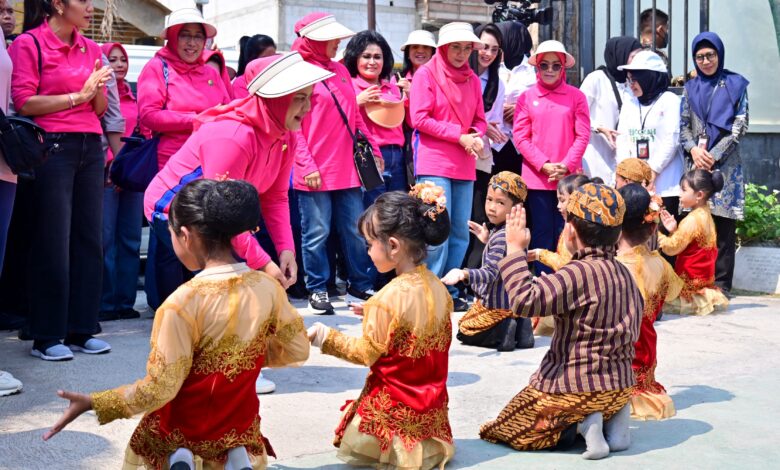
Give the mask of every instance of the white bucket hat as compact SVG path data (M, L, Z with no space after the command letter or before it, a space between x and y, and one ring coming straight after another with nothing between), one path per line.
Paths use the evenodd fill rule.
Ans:
M207 38L213 38L217 33L216 28L205 20L200 12L197 8L183 8L174 11L169 15L166 16L164 22L165 26L160 36L163 39L167 39L167 32L171 27L190 23L195 23L202 24L205 30Z
M349 38L357 34L338 22L332 14L318 19L301 28L297 33L299 37L305 37L317 41L326 41Z
M475 48L483 47L483 44L479 38L474 34L473 28L469 23L461 22L453 22L445 25L439 30L439 34L438 47L455 42L472 42Z
M437 46L436 41L434 36L432 32L424 30L415 30L410 32L406 41L400 48L401 51L405 51L407 46L414 45L421 45L430 47L436 50Z
M564 66L566 68L572 68L575 64L575 60L573 56L566 51L564 46L561 42L554 40L548 40L539 44L539 45L533 55L529 58L528 63L533 66L537 66L537 57L538 57L547 53L560 53L564 54L566 58Z
M618 66L618 70L624 70L628 71L635 70L647 70L664 73L668 73L668 70L662 58L657 54L650 50L642 50L635 55L630 64Z
M308 86L334 76L335 74L305 61L298 52L291 52L283 55L270 64L255 77L247 86L249 92L265 98L276 98L290 94Z

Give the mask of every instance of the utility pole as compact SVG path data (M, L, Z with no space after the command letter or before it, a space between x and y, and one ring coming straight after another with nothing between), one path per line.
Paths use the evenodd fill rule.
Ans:
M376 28L376 0L368 0L367 3L368 25L368 30L374 31Z

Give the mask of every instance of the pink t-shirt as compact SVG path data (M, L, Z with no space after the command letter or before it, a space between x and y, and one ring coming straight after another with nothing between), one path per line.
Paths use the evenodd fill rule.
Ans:
M241 99L249 96L249 91L248 93L246 78L244 74L242 74L234 79L232 83L234 98L237 99Z
M137 96L142 124L154 132L161 134L158 146L158 165L161 170L170 157L180 149L192 132L194 119L197 114L214 106L228 103L230 99L225 83L217 70L206 64L191 68L188 73L180 74L172 64L168 64L169 75L166 105L166 89L161 58L156 56L144 66L138 80Z
M311 98L311 111L304 117L301 130L293 134L296 139L295 164L293 172L293 183L296 190L311 191L304 183L304 177L316 171L320 172L322 184L319 191L329 191L361 187L353 157L353 143L351 137L328 89L321 83L316 83ZM335 95L348 118L350 129L360 129L372 143L375 156L381 158L380 150L374 141L358 110L355 93L349 73L343 65L333 62L333 71L336 75L325 81Z
M8 113L10 100L11 89L12 63L9 55L4 46L5 40L1 29L0 31L0 40L3 46L0 46L0 109L6 114ZM4 181L12 183L16 183L17 179L16 175L12 173L1 153L0 153L0 181Z
M459 142L460 136L474 129L481 135L486 131L487 125L483 108L480 80L475 76L468 82L472 93L479 97L473 110L466 110L474 116L469 126L461 125L446 95L436 83L428 66L423 66L415 73L410 92L410 111L414 128L418 131L419 137L415 152L416 158L416 175L437 176L461 180L472 181L476 179L476 162L475 157L467 153Z
M364 122L375 142L380 148L388 145L394 145L403 146L404 142L404 137L402 125L392 128L388 128L377 124L370 120L366 112L365 107L359 107ZM398 101L402 98L400 90L395 83L386 80L382 80L380 85L381 97L389 101ZM372 85L359 76L352 78L356 96L364 90Z
M61 95L79 92L90 75L94 71L96 62L101 62L102 51L96 43L84 37L74 28L72 47L62 42L54 33L46 20L39 26L17 37L10 46L9 53L14 65L12 80L12 96L15 109L19 112L30 98L37 95ZM33 117L35 121L49 133L68 132L77 132L102 134L101 123L90 101L65 110ZM34 41L30 34L36 37L41 49L42 71L38 67L38 52Z
M544 190L556 190L557 181L549 182L547 176L540 171L544 163L557 163L562 162L567 166L569 173L582 172L582 158L589 142L590 134L590 123L588 102L585 96L578 88L564 83L553 90L546 89L537 84L524 92L517 98L513 131L513 139L519 153L523 155L523 178L529 189Z
M168 209L175 193L174 189L184 178L191 179L208 178L212 179L227 178L244 180L254 185L259 194L263 220L278 253L285 250L295 251L291 228L288 200L289 182L293 160L288 138L283 136L275 139L265 136L261 139L251 126L232 120L206 122L186 142L178 152L171 157L167 164L155 177L145 192L144 207L146 218L151 221L156 208L167 218ZM260 269L272 259L262 248L253 235L247 232L233 238L233 246L237 254L246 260L248 265L254 269Z

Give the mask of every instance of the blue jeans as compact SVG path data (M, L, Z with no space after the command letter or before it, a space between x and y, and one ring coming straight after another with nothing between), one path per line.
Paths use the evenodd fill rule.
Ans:
M194 276L178 259L173 248L167 220L155 216L150 223L150 233L144 287L147 297L147 304L155 311L166 298L176 290L179 286Z
M326 285L331 273L326 246L332 227L336 229L346 259L349 285L355 290L366 291L373 288L376 271L367 253L365 242L358 233L357 222L364 209L360 187L342 190L328 191L298 191L298 201L301 219L303 260L307 277L306 286L310 292L319 292L326 291Z
M379 196L385 192L394 191L402 191L406 192L408 188L405 159L402 147L397 145L387 145L380 147L385 166L383 177L385 181L385 185L374 189L363 194L364 205L367 209Z
M427 265L432 272L441 277L452 269L461 268L469 242L468 221L472 211L473 191L474 182L435 176L418 176L418 182L429 181L443 188L447 201L447 207L451 223L450 237L442 245L428 248ZM453 296L457 295L457 288L448 285L448 290Z
M557 208L557 192L553 190L528 190L525 206L527 210L529 227L531 234L530 249L540 248L555 251L557 247L557 243L562 231L564 224L563 218ZM535 262L535 271L537 275L544 273L553 273L552 269L540 262Z
M36 168L32 191L33 230L30 236L32 247L29 258L28 273L30 300L30 334L34 340L62 340L69 334L94 334L98 332L98 317L102 287L103 256L102 243L102 213L105 157L99 135L88 133L48 133L45 139L50 149L47 161Z
M17 184L5 181L0 181L0 272L2 272L3 263L9 226L10 224L12 214Z
M120 190L113 186L104 189L103 212L103 248L104 256L103 289L101 304L101 311L117 311L134 308L140 264L139 253L140 249L143 212L143 193Z

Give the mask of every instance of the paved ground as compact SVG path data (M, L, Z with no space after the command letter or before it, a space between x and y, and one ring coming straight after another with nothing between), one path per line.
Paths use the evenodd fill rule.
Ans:
M776 431L780 416L777 394L780 389L780 327L780 298L736 297L728 313L702 317L667 316L658 326L660 343L657 375L674 399L679 414L664 422L632 422L633 447L598 463L584 463L577 450L566 453L519 452L478 440L478 425L496 415L504 404L524 386L546 350L550 339L538 337L536 349L501 354L452 343L449 386L453 430L457 449L455 459L447 468L469 468L510 469L532 464L536 468L578 468L584 465L602 468L650 467L655 468L764 468L776 465L780 457ZM119 468L123 451L137 420L127 420L100 427L92 416L84 416L47 444L39 437L63 410L65 403L54 395L57 387L87 392L113 387L143 376L151 323L150 319L104 323L105 337L113 346L113 353L97 357L79 356L67 363L48 363L28 356L30 343L20 343L11 332L0 332L0 368L8 370L25 382L24 393L0 399L0 469L74 469ZM262 397L263 432L270 438L279 457L270 468L289 470L321 468L343 470L330 443L343 401L356 397L367 371L313 351L309 362L302 368L267 371L267 376L279 384L276 393ZM357 335L360 321L342 308L335 317L315 318ZM316 320L303 309L307 325Z

